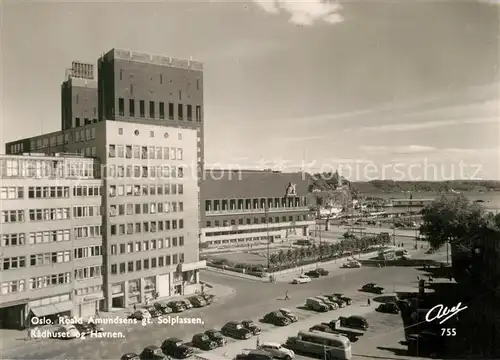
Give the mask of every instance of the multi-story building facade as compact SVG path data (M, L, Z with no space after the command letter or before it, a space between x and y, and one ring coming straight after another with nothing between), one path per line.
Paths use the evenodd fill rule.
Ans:
M200 234L200 246L208 248L242 246L258 243L277 242L282 242L292 238L307 236L310 227L314 225L314 221L309 219L309 210L307 204L308 180L304 173L284 173L271 171L235 170L206 170L201 188L201 199L204 210L202 221L203 227Z
M102 263L101 212L101 196L102 190L99 167L95 160L78 156L20 156L0 155L0 173L1 177L0 192L1 209L0 220L1 235L0 254L0 280L1 284L0 313L2 327L19 328L26 327L30 316L40 317L71 313L81 316L95 315L99 300L103 300L101 271Z
M127 307L155 296L163 297L194 293L199 287L199 269L205 266L205 262L199 262L198 236L199 232L199 191L197 173L197 138L195 130L117 121L102 121L73 129L52 133L24 140L29 146L37 151L49 154L65 151L99 159L103 170L102 214L99 220L102 225L103 269L102 275L104 298L100 308L107 310L113 307ZM102 276L94 273L93 277L87 279L88 284ZM12 144L6 144L7 151Z
M98 110L97 82L94 78L94 64L84 63L74 61L71 68L66 70L66 79L61 86L61 130L76 128L88 124L97 122L98 117L97 108Z

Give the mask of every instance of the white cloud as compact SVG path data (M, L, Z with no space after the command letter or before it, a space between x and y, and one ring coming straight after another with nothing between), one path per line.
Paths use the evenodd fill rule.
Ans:
M436 148L429 146L416 145L398 146L391 147L389 146L369 146L365 145L359 147L363 151L374 154L409 154L418 153L431 152L436 150Z
M450 126L454 126L464 124L475 124L496 123L500 123L500 118L496 116L488 117L464 119L458 119L411 123L403 123L372 126L367 126L345 129L345 131L350 131L354 130L359 131L365 131L382 133L385 132L396 132L420 130L431 129Z
M311 25L315 22L321 20L333 24L341 23L343 21L343 17L339 12L342 7L339 3L331 0L303 0L299 1L295 0L254 0L254 2L267 12L274 14L278 14L282 11L286 12L291 16L289 21L298 25L302 25L306 26Z

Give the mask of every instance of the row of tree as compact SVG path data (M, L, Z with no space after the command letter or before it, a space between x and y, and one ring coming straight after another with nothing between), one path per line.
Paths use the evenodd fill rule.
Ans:
M363 252L375 246L382 246L390 243L390 237L388 233L385 233L374 236L364 236L359 238L353 235L337 243L325 243L320 245L314 244L308 247L295 248L291 248L287 250L282 250L270 254L269 263L274 266L278 265L299 264L304 261L316 259L321 260L325 260L339 257L348 253Z

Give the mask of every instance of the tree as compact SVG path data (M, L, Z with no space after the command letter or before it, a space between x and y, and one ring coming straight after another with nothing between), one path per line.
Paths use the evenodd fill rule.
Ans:
M292 250L293 254L293 261L294 263L298 263L298 262L301 258L301 254L300 249L295 248Z
M305 259L307 255L306 250L304 247L301 247L299 250L300 258L301 260Z
M420 228L420 232L427 240L430 244L431 248L438 249L448 241L455 243L464 241L467 235L481 228L485 224L484 212L484 208L476 203L471 203L462 193L451 197L443 195L425 208L422 210L422 224Z
M288 249L286 253L286 259L287 263L289 263L293 262L293 253L291 249Z
M278 253L278 260L280 264L283 264L285 262L286 258L286 254L284 250L280 250Z
M278 263L279 259L277 253L271 253L270 256L269 261L271 265L276 265Z

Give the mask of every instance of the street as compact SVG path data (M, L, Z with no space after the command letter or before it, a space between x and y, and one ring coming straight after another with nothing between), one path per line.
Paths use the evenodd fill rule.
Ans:
M387 268L377 269L371 268L349 269L335 271L329 276L314 280L310 284L294 285L279 282L273 284L256 282L207 271L202 272L202 279L207 282L231 287L236 290L235 294L204 309L193 309L178 316L202 318L203 324L186 324L173 326L155 323L145 326L139 324L126 326L110 325L103 327L108 331L123 331L126 339L95 339L59 340L37 340L27 341L16 348L3 350L1 358L34 359L97 359L116 359L126 352L141 352L145 346L153 344L160 345L163 340L169 337L177 337L189 342L192 335L205 329L220 327L229 320L237 320L252 319L256 321L269 311L284 307L294 309L303 304L306 297L326 293L341 292L362 303L366 302L367 295L356 291L363 283L374 282L386 287L389 291L415 284L417 273L414 268ZM290 292L291 300L283 301L286 290ZM304 312L304 316L309 316L308 312Z

